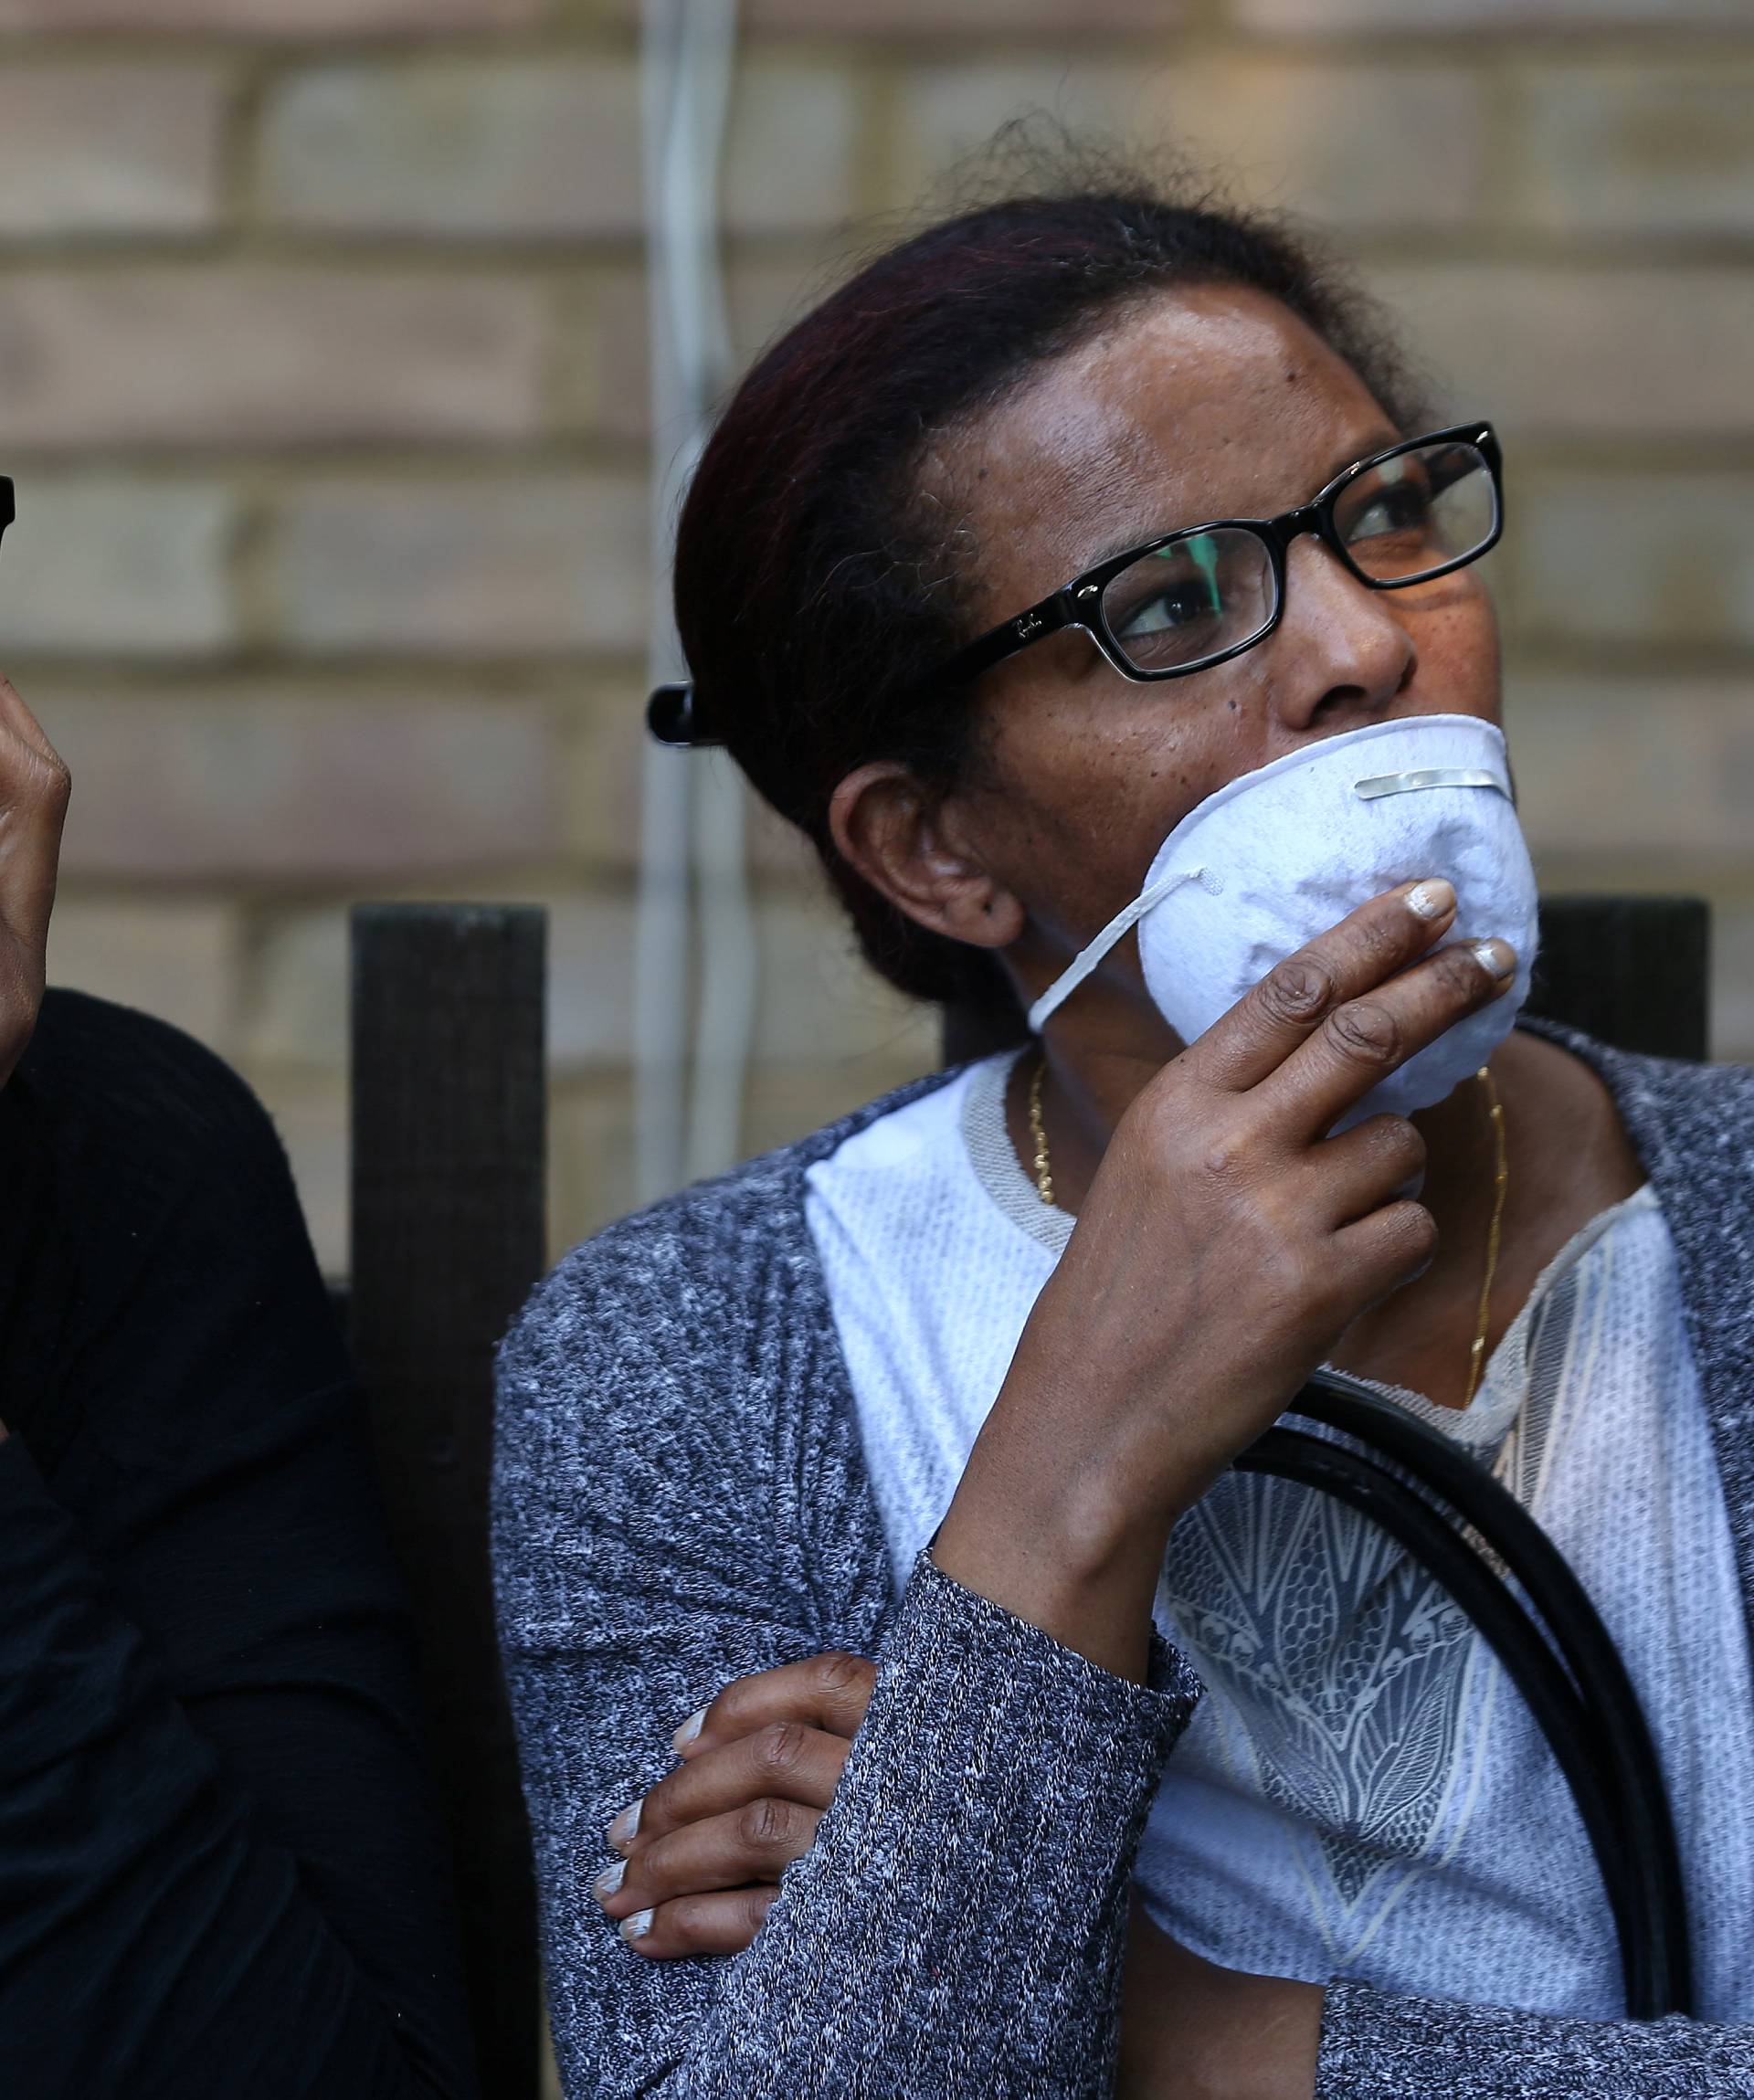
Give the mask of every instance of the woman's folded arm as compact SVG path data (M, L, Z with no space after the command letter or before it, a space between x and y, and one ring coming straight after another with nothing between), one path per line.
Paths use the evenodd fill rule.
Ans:
M886 1627L814 1623L811 1598L787 1580L787 1551L769 1528L776 1491L748 1422L725 1425L716 1376L653 1366L637 1320L616 1319L612 1275L575 1270L528 1314L502 1359L494 1529L502 1630L535 1838L552 2018L566 2091L597 2100L916 2096L927 2093L1095 2100L1112 2082L1129 1874L1163 1760L1187 1721L1199 1688L1178 1656L1158 1643L1146 1686L1111 1674L942 1574L923 1553ZM672 1730L733 1678L871 1635L879 1668L871 1705L811 1851L785 1871L780 1895L751 1946L735 1957L652 1962L605 1919L588 1884L608 1860L607 1824L671 1768Z
M1331 1983L1325 2004L1316 2100L1748 2100L1754 2093L1754 2027L1701 2022L1673 2017L1654 2021L1593 2021L1377 1991L1358 1982Z

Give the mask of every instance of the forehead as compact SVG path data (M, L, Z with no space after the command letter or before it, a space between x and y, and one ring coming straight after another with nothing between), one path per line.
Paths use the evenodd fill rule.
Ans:
M1353 369L1291 311L1263 294L1224 286L1168 293L1129 309L1090 340L1045 365L1003 402L956 434L933 460L933 476L964 519L984 595L1027 598L1051 589L1076 569L1153 533L1220 515L1269 515L1305 500L1354 452L1393 437L1387 416Z

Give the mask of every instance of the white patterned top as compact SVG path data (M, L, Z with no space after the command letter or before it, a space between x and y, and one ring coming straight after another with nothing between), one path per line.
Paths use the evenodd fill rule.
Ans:
M1622 2011L1617 1945L1598 1875L1563 1779L1512 1685L1456 1608L1369 1522L1309 1490L1260 1475L1227 1474L1176 1528L1157 1598L1158 1624L1195 1662L1208 1692L1168 1765L1136 1863L1137 1883L1156 1920L1192 1949L1233 1968L1323 1980L1343 1974L1389 1989L1596 2019ZM1548 1267L1462 1413L1398 1390L1390 1396L1492 1464L1568 1557L1620 1644L1652 1724L1674 1803L1693 1914L1697 2014L1709 2020L1754 2020L1754 1744L1720 1720L1754 1704L1731 1543L1663 1212L1648 1187L1590 1222ZM941 1520L1026 1319L1071 1230L1071 1218L1041 1205L1005 1133L1006 1055L871 1124L808 1170L807 1217L819 1253L898 1585Z

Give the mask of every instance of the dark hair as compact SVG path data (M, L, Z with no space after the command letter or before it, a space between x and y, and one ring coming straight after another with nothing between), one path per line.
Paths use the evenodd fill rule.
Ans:
M892 908L840 859L826 820L833 788L856 765L882 757L907 763L929 787L948 788L968 760L970 710L947 692L921 704L919 686L967 638L956 563L918 502L918 471L927 444L956 422L998 403L1035 368L1079 343L1118 310L1162 290L1232 283L1275 298L1349 362L1397 424L1406 427L1415 402L1406 368L1374 308L1305 235L1186 190L1104 171L966 208L871 260L766 351L735 390L702 457L680 519L674 568L676 615L703 724L725 744L761 795L809 837L849 910L868 960L903 991L926 999L992 1005L1001 976L990 954L934 935Z

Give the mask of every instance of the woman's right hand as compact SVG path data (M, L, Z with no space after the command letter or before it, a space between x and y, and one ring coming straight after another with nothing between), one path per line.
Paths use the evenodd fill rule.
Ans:
M1335 1138L1325 1134L1390 1071L1510 985L1516 959L1501 941L1428 951L1453 922L1453 891L1435 879L1379 896L1276 969L1143 1088L1116 1127L1058 1267L1038 1300L932 1552L943 1571L1125 1674L1142 1674L1150 1600L1169 1527L1236 1454L1269 1426L1357 1315L1421 1271L1437 1244L1432 1214L1405 1192L1424 1164L1423 1140L1406 1118L1380 1115Z

